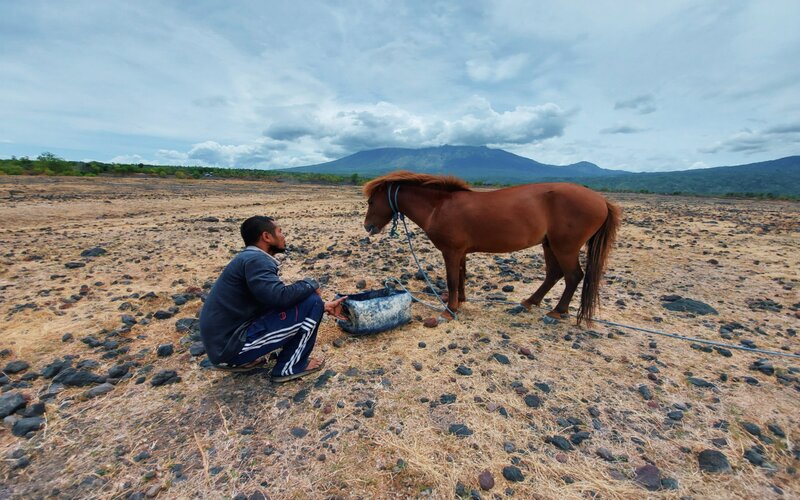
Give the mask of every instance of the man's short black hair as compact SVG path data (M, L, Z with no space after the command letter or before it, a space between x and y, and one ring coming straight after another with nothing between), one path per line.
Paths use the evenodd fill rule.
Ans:
M262 233L266 231L273 235L274 235L276 226L273 219L267 216L254 216L245 220L241 225L240 232L246 246L255 245Z

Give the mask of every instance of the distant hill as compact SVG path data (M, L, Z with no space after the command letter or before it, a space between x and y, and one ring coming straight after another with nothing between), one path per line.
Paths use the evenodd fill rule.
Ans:
M602 169L593 163L583 162L564 166L548 165L501 150L484 147L444 145L446 146L417 149L395 148L386 148L364 151L330 162L282 170L288 172L297 172L348 175L357 174L363 177L376 177L396 170L405 169L423 173L456 175L469 181L481 181L495 183L518 183L533 182L548 178L593 178L620 174L624 171Z
M492 184L513 184L559 180L580 183L596 189L619 191L721 195L729 194L783 196L800 197L800 156L792 156L780 159L750 164L669 172L637 173L602 168L590 162L582 162L564 166L548 165L501 150L484 147L460 146L442 146L421 149L387 148L364 151L330 162L281 170L287 172L326 174L349 176L353 174L368 178L382 175L395 170L403 169L432 174L451 174L473 182L481 181Z
M800 156L792 156L779 159L749 164L680 171L652 173L631 173L606 177L599 179L591 179L575 180L593 188L620 191L639 191L670 194L677 193L716 195L736 194L745 195L766 195L800 197Z

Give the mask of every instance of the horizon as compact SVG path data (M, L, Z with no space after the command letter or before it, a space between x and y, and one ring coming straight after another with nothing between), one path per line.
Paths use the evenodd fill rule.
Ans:
M800 14L800 4L786 0L767 4L751 1L714 5L688 0L658 6L610 2L544 6L513 0L472 4L411 2L398 5L325 4L218 5L210 2L175 5L146 1L134 3L81 1L56 5L41 1L4 4L0 9L0 66L5 74L0 86L0 157L33 157L47 151L72 161L269 169L315 165L383 147L417 149L452 144L499 149L546 164L565 165L586 161L608 169L636 172L671 171L755 163L796 155L800 141L800 68L790 63L800 55L800 35L791 24Z

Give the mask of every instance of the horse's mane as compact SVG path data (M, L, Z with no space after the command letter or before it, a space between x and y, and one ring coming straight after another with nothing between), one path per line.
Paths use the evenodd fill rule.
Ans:
M446 191L470 191L472 190L464 180L454 176L445 176L417 173L409 171L399 170L385 175L372 180L366 183L363 188L364 195L368 198L379 188L389 183L402 183L418 185L435 188Z

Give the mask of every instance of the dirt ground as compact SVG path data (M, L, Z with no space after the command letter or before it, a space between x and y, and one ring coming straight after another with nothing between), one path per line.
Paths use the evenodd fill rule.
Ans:
M206 368L191 331L205 292L241 245L238 224L252 214L274 215L283 226L289 247L281 272L287 283L310 275L324 283L323 296L355 292L359 279L370 289L382 287L385 278L405 276L412 291L424 288L404 240L387 238L387 231L367 239L362 224L366 206L359 188L214 180L0 177L0 366L4 366L3 397L21 393L28 403L0 427L0 498L371 498L479 496L483 498L800 498L800 359L768 357L733 349L719 349L597 322L589 329L570 321L547 327L540 319L545 310L513 316L506 303L467 302L458 321L423 327L423 320L437 313L418 303L413 306L414 320L406 326L369 337L349 338L329 318L323 321L316 350L328 359L324 374L283 385L272 385L266 372L232 374ZM794 355L800 354L800 203L616 194L609 196L623 207L623 225L601 289L601 320ZM469 299L503 296L517 302L534 292L544 275L541 247L503 255L473 254L467 262ZM434 280L445 277L441 255L420 235L413 240ZM39 402L45 402L40 429L18 438L11 428ZM75 388L53 374L65 361L91 378L87 385ZM715 473L700 470L702 451L722 452L732 469ZM670 311L664 306L689 298L714 308L716 313ZM165 369L177 372L164 386L151 384ZM554 304L563 288L558 284L547 298ZM164 344L172 344L173 354L158 355Z

